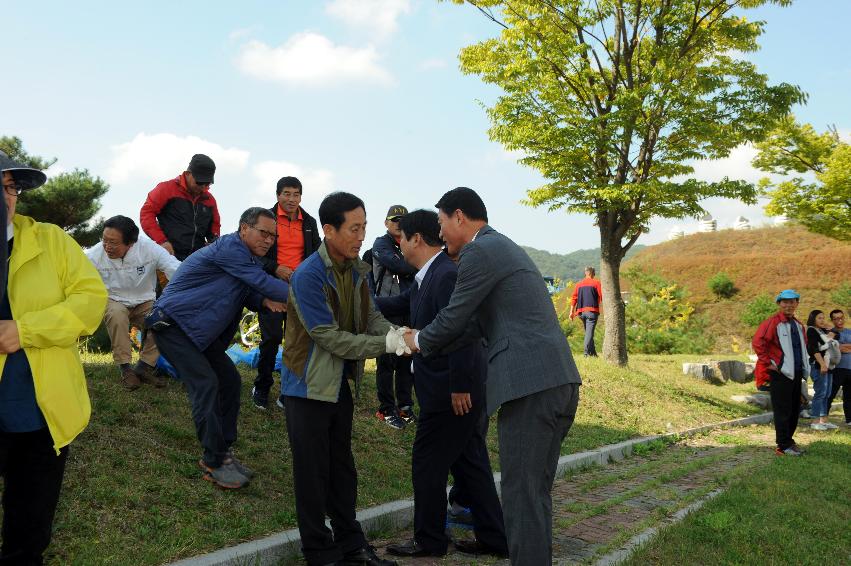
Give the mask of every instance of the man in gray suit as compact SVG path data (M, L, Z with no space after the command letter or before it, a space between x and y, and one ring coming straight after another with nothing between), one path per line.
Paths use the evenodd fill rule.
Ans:
M552 564L552 510L551 491L562 441L573 423L578 403L580 378L567 342L559 326L555 310L540 272L525 252L511 240L488 226L486 206L472 188L458 187L444 194L437 204L441 233L451 256L460 251L457 282L450 301L428 326L405 336L410 348L427 356L458 347L477 330L487 341L489 362L486 390L487 413L492 414L499 408L498 424L504 517L511 564L522 566ZM494 553L486 545L478 544L478 553Z

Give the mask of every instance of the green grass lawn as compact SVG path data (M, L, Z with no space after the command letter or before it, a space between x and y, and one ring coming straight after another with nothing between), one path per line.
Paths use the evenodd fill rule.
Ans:
M118 374L107 355L88 354L84 357L93 407L92 422L72 445L49 558L52 564L155 564L194 555L296 526L290 460L283 412L273 405L267 412L257 411L249 401L253 371L244 371L243 397L236 454L258 474L247 488L234 492L223 491L201 480L197 464L200 454L185 393L175 381L164 391L146 386L130 394L121 389ZM681 374L681 363L694 357L632 356L630 369L617 369L595 359L577 359L584 380L577 419L562 449L567 454L634 437L675 430L752 414L756 409L732 402L729 396L751 391L752 385L731 384L721 387L703 383ZM367 373L356 407L353 444L359 475L359 508L410 496L410 457L415 430L394 431L373 417L376 408L374 376ZM494 424L488 437L494 468L499 468Z
M734 481L726 491L680 523L661 531L660 535L639 549L625 564L632 566L652 564L713 565L802 565L851 564L851 506L848 501L851 496L851 436L846 432L838 431L830 434L822 434L810 442L804 441L808 451L802 458L770 457L769 463ZM800 437L808 436L805 428Z

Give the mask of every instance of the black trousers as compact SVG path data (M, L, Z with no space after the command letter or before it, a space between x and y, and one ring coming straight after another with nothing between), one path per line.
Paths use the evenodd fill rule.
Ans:
M840 368L833 368L833 377L832 388L827 401L828 414L831 406L841 387L843 391L842 402L845 421L847 423L851 423L851 370Z
M448 495L448 502L453 505L453 503L465 508L471 508L472 504L471 490L465 483L466 478L462 475L460 478L453 475L453 484ZM482 438L486 444L489 425L489 419L486 411L482 410L477 420L476 429L474 435Z
M239 412L241 379L236 367L225 352L228 342L221 337L202 352L177 325L173 324L165 329L153 331L155 341L159 350L174 367L179 378L185 383L197 436L203 448L203 461L212 468L218 468L237 436L237 421Z
M386 414L400 407L413 406L412 394L413 378L410 367L411 357L401 357L394 354L384 354L377 358L376 380L377 394L379 405L379 410ZM395 376L395 397L394 394L394 374Z
M352 394L348 383L344 378L338 402L334 403L289 396L285 397L287 429L292 455L297 518L304 556L308 564L326 564L341 560L344 554L359 549L367 543L356 515L357 489L357 474L351 447L353 408ZM326 515L331 519L331 531L325 525Z
M42 555L50 543L54 516L60 493L69 447L63 447L58 456L53 447L53 441L47 427L37 431L21 433L0 432L0 475L4 480L2 501L3 507L2 544L0 551L0 565L42 565Z
M258 373L254 385L257 391L268 393L274 383L273 372L278 350L283 340L286 314L264 310L258 313L258 319L261 336L259 348Z
M485 441L481 433L480 423L483 412L482 403L476 403L470 412L462 416L457 416L450 410L438 412L420 412L413 448L412 467L415 506L414 515L414 537L421 546L435 553L445 553L449 542L445 529L447 506L446 485L450 469L454 479L462 485L461 491L469 503L473 515L476 538L482 543L507 553L508 549L504 528L502 510L495 486Z
M797 427L800 412L802 376L796 375L795 379L790 379L784 375L771 371L770 388L770 393L776 437L776 444L782 451L795 444L793 437Z

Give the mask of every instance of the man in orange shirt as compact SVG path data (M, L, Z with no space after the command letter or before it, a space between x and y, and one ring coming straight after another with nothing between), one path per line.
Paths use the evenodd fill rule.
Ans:
M589 265L584 271L586 277L575 285L571 299L570 320L578 315L583 321L585 330L584 347L584 356L597 356L594 340L594 333L600 311L600 306L602 299L602 291L600 281L594 278L596 270Z
M315 219L304 211L300 204L302 197L302 183L295 177L288 176L280 179L276 185L277 203L269 210L275 215L277 224L277 241L260 260L268 273L288 282L292 274L301 262L317 250L321 242ZM258 374L252 390L252 398L255 406L259 409L267 409L269 392L274 382L273 374L278 348L282 344L286 314L267 311L258 314L261 335L260 354L258 364ZM278 405L283 408L283 403L278 395Z

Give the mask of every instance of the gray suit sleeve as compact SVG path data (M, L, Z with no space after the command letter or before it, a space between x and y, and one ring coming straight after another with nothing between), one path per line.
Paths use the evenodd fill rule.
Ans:
M488 263L486 254L476 245L468 245L463 249L458 266L458 278L451 298L448 305L440 311L433 321L419 332L418 339L420 350L424 357L437 352L464 334L468 329L474 314L482 302L489 294L498 281Z

